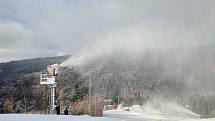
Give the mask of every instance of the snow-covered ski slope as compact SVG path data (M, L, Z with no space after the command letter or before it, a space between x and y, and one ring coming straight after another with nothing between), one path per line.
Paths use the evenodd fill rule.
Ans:
M149 112L137 111L130 111L116 110L113 110L109 111L105 111L104 113L104 117L95 117L85 116L61 115L48 115L30 114L26 114L28 115L22 114L0 114L0 121L215 121L215 119L201 119L195 118L181 117L165 116L158 112L152 110Z
M138 105L134 105L130 107L126 107L126 109L129 109L129 111L126 111L125 108L120 105L119 104L118 109L106 111L104 111L104 116L102 117L91 117L86 115L84 116L63 115L48 115L30 114L24 115L26 114L1 114L0 117L0 121L215 121L215 119L200 119L200 116L192 112L185 108L178 106L175 104L170 107L162 106L167 108L164 110L159 109L149 105L142 106Z
M1 114L0 117L0 121L215 121L215 119L177 119L164 117L160 116L161 117L157 116L154 117L149 115L150 116L141 116L137 115L127 112L128 113L118 115L119 112L115 114L112 111L112 113L105 117L99 117L81 116L77 116L67 115L69 116L61 115L36 115L26 114L28 115L22 114ZM124 113L122 112L121 112L119 113ZM114 117L111 117L112 116Z
M26 114L1 114L0 117L0 121L120 121L117 119L115 119L103 117L98 117L82 116L78 116L66 115L68 116L62 115L42 115L30 114L24 115Z
M118 121L215 121L215 119L199 119L199 115L195 114L196 113L191 113L187 111L183 110L176 110L175 108L173 112L169 111L165 113L158 110L149 106L143 106L135 105L131 107L129 107L129 110L131 111L125 111L122 109L106 111L104 113L104 117L106 117L114 119L118 119ZM173 106L172 108L174 108Z

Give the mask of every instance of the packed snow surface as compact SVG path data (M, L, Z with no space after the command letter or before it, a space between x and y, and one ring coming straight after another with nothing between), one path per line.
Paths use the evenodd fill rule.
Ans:
M0 121L120 121L117 119L102 117L98 117L82 116L78 116L66 115L68 116L62 115L42 115L30 114L24 115L26 114L1 114L0 117Z
M26 114L28 115L22 114L1 114L0 117L0 121L215 121L215 119L188 119L170 118L163 116L145 115L141 115L137 113L121 111L108 111L107 113L106 111L105 117L99 117L81 116L77 116L67 115L69 116L61 115L38 115Z
M49 115L29 114L26 115L24 114L1 114L0 117L0 121L215 121L215 119L200 119L197 117L183 117L183 115L180 117L179 115L178 117L174 116L165 115L159 111L155 109L151 108L144 108L144 109L140 106L136 105L136 106L129 107L129 110L131 111L125 111L123 108L115 110L105 111L104 113L104 117L96 117L84 116L80 116L66 115L68 116L62 115Z
M22 114L1 114L0 117L0 121L215 121L215 119L178 119L170 118L162 116L146 115L140 115L137 113L121 111L109 111L105 113L105 117L99 117L81 116L77 116L67 115L69 116L61 115L38 115L26 114L28 115Z

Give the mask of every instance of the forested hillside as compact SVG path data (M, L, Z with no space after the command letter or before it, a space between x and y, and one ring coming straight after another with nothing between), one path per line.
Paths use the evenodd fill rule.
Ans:
M1 113L14 112L23 112L25 108L24 104L25 100L30 106L33 102L37 103L36 102L37 99L34 98L34 95L36 88L39 84L39 74L45 71L46 71L46 66L50 64L60 63L66 60L70 56L66 55L68 56L48 57L31 59L15 61L13 61L5 63L0 63L0 98L1 104L0 102L1 107L0 111ZM27 107L30 108L32 111L32 107ZM34 101L33 98L35 99Z
M136 104L144 105L150 103L157 109L163 111L167 111L164 106L168 106L168 102L174 102L183 106L199 114L209 117L214 117L215 103L215 90L215 73L214 69L215 51L213 46L200 46L198 47L174 49L158 50L147 50L139 57L134 60L131 59L125 55L117 54L113 55L110 57L99 58L84 65L78 66L73 66L61 67L59 76L57 78L58 85L57 88L57 102L62 108L69 107L71 111L77 103L83 101L87 100L90 88L90 95L98 100L113 99L116 104L120 103L125 106ZM63 57L41 58L10 62L0 64L1 74L0 72L1 94L1 109L2 113L13 112L18 112L22 113L27 112L31 112L48 113L49 100L50 96L49 88L45 85L39 85L39 74L45 71L47 64L60 63L66 60L69 56L61 56Z
M73 68L81 77L87 85L90 81L89 87L91 87L92 94L104 99L113 99L116 103L120 103L126 106L137 104L143 105L150 102L157 109L164 111L168 111L170 107L164 107L169 106L168 102L173 102L189 109L198 114L208 117L214 117L215 102L213 101L215 98L214 91L215 93L215 75L214 70L215 50L212 45L201 45L199 46L184 48L173 48L162 50L146 50L141 56L134 59L129 58L129 56L121 54L116 54L106 57L98 58L86 64L84 64L78 67L70 67L69 69ZM69 76L70 71L63 70L67 72L62 78L66 78L68 73Z

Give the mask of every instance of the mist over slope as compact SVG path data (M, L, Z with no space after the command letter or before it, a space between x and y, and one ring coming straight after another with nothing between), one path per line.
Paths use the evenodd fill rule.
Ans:
M102 95L103 99L113 99L116 103L120 103L124 106L134 105L132 104L149 105L164 113L182 111L186 111L182 114L188 115L192 113L186 110L191 110L196 113L210 117L214 116L213 112L215 108L214 97L214 72L213 70L215 50L213 45L200 45L195 47L181 48L180 50L172 48L166 49L147 49L135 58L130 58L133 57L125 53L112 53L108 56L102 56L81 65L73 65L66 67L62 67L58 79L58 89L64 90L64 97L63 104L68 105L72 99L72 101L83 100L88 93L89 84L89 80L91 80L92 91L92 95L97 94ZM55 58L45 58L39 61L41 59L22 61L18 61L19 62L30 63L30 65L35 62L35 66L33 71L41 73L45 71L46 64L51 64L62 61L69 57L57 57ZM13 76L5 75L5 78L13 77L13 81L18 82L19 78L15 76L20 73L22 77L22 73L31 74L32 66L23 66L20 63L17 68L9 63L6 64L9 66L3 66L6 68L12 67L11 74L16 74ZM30 102L36 106L38 106L33 103L35 99L47 101L47 99L41 99L32 93L37 87L41 88L39 84L39 75L33 74L34 78L31 85L28 87L32 89L27 95ZM14 101L22 100L22 95L17 95L17 93L21 91L17 86L15 82L12 88ZM172 104L180 105L180 110L171 108ZM2 95L7 94L5 88L2 87ZM71 55L71 56L67 63L72 58L79 56L79 54ZM25 72L25 67L30 72ZM36 71L35 68L40 68L40 70ZM43 93L48 95L48 91ZM206 107L211 106L211 109Z
M81 65L74 65L70 66L78 68L80 74L87 80L91 79L93 93L101 93L105 97L114 99L117 103L117 100L125 105L144 104L153 100L161 100L153 104L157 110L160 106L161 111L168 111L175 112L174 108L170 108L172 104L168 104L168 102L174 102L175 104L182 105L180 109L187 110L182 108L183 107L193 111L198 114L214 116L213 112L215 105L213 100L215 96L214 93L215 87L214 89L215 81L214 70L215 48L211 45L201 45L193 47L176 49L172 48L168 49L150 49L146 50L138 57L133 58L127 54L121 53L115 53L108 56L97 57L92 60ZM207 109L207 105L211 105L213 107L211 109ZM164 109L166 104L168 109ZM182 112L178 114L179 116ZM69 58L73 59L74 57Z
M166 26L150 26L144 26L127 28L112 32L97 41L92 41L91 46L88 46L75 54L66 61L61 64L63 66L77 67L82 75L87 77L92 80L92 90L96 93L102 93L105 97L117 99L116 97L120 97L120 102L125 103L125 105L139 104L143 104L151 99L159 97L165 98L177 102L185 107L186 105L194 111L200 114L207 112L208 116L213 111L215 106L213 102L208 101L208 97L214 98L214 87L215 83L214 69L215 50L213 41L209 40L204 40L204 36L199 35L199 33L202 29L193 30L192 32L188 31L186 27L179 27L175 29L167 25L165 31L161 31ZM206 105L212 103L212 109L200 109L205 107L200 100L206 100Z
M147 78L146 80L156 80L160 82L166 81L170 81L169 84L173 83L177 83L174 88L185 91L194 91L192 90L203 92L204 90L203 88L207 89L212 83L213 85L214 73L213 68L214 62L213 62L215 50L213 41L209 40L203 40L205 36L199 35L199 32L204 30L200 27L196 27L196 30L191 31L186 27L183 26L175 28L170 24L164 23L159 23L155 25L148 24L138 26L133 26L115 31L111 32L102 38L96 40L92 40L91 44L85 48L78 52L72 56L66 61L61 64L63 66L77 66L85 71L89 66L94 66L93 71L100 72L105 70L109 73L122 73L117 75L121 75L126 72L129 73L123 76L127 76L133 73L138 74L142 79ZM165 31L161 31L164 29L165 27ZM198 90L194 90L198 88Z

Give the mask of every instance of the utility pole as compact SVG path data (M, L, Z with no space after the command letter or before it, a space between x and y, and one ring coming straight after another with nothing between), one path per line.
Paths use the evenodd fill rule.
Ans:
M92 92L91 87L92 89L91 80L91 66L89 66L89 86L88 84L89 88L89 93L88 91L89 95L89 105L88 103L89 109L88 108L89 112L89 115L91 115L91 109L92 111L91 106L91 101L92 103L91 94L91 90Z

